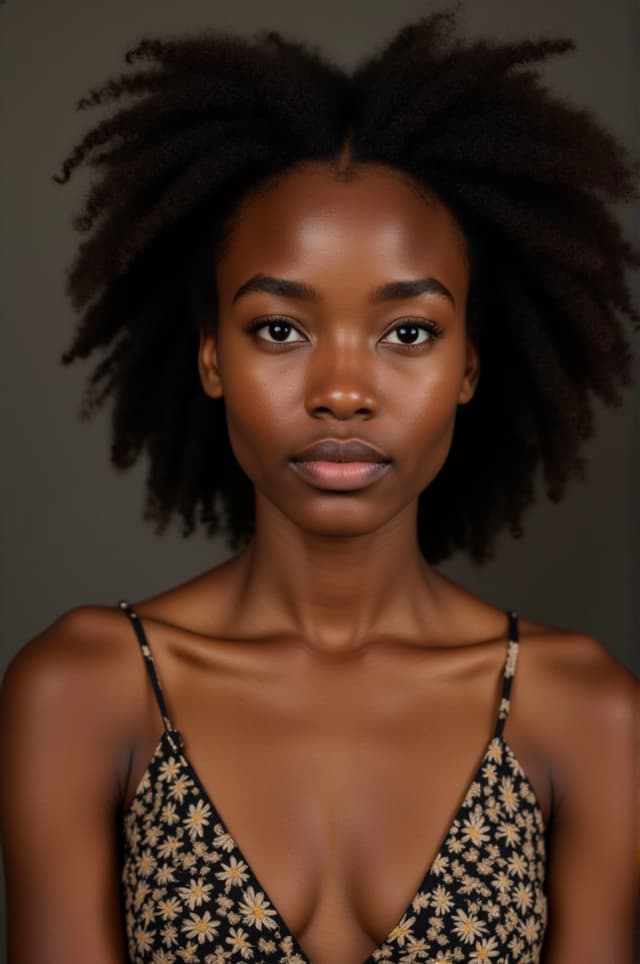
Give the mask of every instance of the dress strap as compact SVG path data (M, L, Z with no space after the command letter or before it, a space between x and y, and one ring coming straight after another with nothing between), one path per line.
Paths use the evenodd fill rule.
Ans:
M165 729L176 752L183 745L180 733L173 726L169 718L157 670L146 635L139 617L126 600L120 600L118 605L126 613L130 620L140 646L163 722Z
M502 689L497 722L494 737L502 737L505 724L509 714L512 685L515 673L519 648L519 636L518 617L517 612L506 610L509 621L509 638L503 670Z

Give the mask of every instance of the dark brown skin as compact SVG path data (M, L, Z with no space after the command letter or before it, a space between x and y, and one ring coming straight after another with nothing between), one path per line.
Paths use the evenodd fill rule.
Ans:
M469 273L464 236L444 204L422 200L396 172L368 164L354 182L334 181L321 163L312 163L245 202L219 266L220 329L217 337L202 331L198 364L203 387L213 399L224 395L233 451L256 487L257 527L250 546L223 564L160 595L131 604L143 620L162 680L171 720L184 736L186 752L258 878L314 964L360 964L396 924L431 863L494 730L508 628L506 613L445 578L420 555L416 538L417 499L447 458L458 405L472 400L481 365L464 325ZM126 959L116 856L117 811L130 803L163 729L132 627L118 608L83 606L66 613L20 651L5 676L0 701L1 809L9 900L10 964L122 964ZM535 789L549 828L549 925L544 964L631 964L635 853L634 785L636 683L594 638L520 618L521 648L506 736ZM303 445L327 437L365 439L392 458L391 470L366 489L341 494L318 490L293 472L288 461ZM306 282L318 291L318 303L257 291L231 302L238 288L258 273ZM372 305L369 292L385 282L433 276L451 292L455 303L434 292ZM392 331L405 319L437 322L443 336L408 350ZM285 348L273 347L269 328L247 332L252 322L282 315L294 326Z

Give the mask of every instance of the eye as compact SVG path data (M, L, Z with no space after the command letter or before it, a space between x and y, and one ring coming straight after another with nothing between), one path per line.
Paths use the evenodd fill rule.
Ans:
M410 349L415 348L422 348L432 342L442 334L442 329L432 321L424 319L417 320L405 319L389 331L383 342ZM247 329L251 334L255 334L262 340L272 345L290 345L306 341L297 328L286 317L276 316L269 319L255 322ZM398 340L388 340L392 336L397 336Z
M400 345L407 348L420 347L433 341L439 337L442 333L442 329L432 321L422 319L414 321L406 319L392 329L383 340L386 342L390 336L398 336L399 341L391 341L390 344Z
M248 330L252 333L257 334L260 339L266 341L271 344L290 344L306 340L303 338L289 338L292 333L300 334L293 324L285 318L275 317L268 320L264 320L254 323Z

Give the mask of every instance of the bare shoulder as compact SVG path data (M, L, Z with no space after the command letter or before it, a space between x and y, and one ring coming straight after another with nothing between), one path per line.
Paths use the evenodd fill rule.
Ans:
M547 729L557 735L560 727L570 722L573 729L581 722L598 718L603 725L628 727L633 723L637 709L639 685L633 674L607 650L603 643L589 634L548 624L520 616L519 621L519 650L513 709L526 725L526 731L543 733ZM447 580L447 586L452 593L455 613L466 613L466 629L455 630L460 637L478 634L478 625L483 627L482 636L494 640L501 648L504 637L504 611Z
M519 660L533 687L542 689L544 696L554 704L565 703L571 713L597 710L623 716L632 713L637 704L639 687L637 678L596 638L587 634L524 620L521 624Z
M22 647L9 664L0 687L0 827L9 910L9 952L22 961L84 960L122 962L125 943L119 886L119 866L115 816L120 810L131 754L131 724L132 690L143 678L132 670L136 646L125 646L126 617L106 607L82 606L65 612Z
M56 723L73 718L76 724L111 732L115 740L131 732L140 680L138 673L140 657L131 641L131 630L121 612L115 608L96 606L79 606L65 612L23 646L11 660L0 685L0 730L12 732L27 719L34 730L46 727L55 728Z
M557 762L556 773L584 764L585 760L612 753L620 754L621 766L625 758L630 763L637 740L640 687L636 678L623 664L611 655L602 643L591 635L523 621L521 625L515 704L549 759Z
M34 637L23 645L10 662L2 683L2 692L6 694L17 686L40 688L44 692L78 682L94 683L102 678L104 671L121 671L121 676L126 676L126 652L133 647L125 645L130 639L130 631L120 611L109 607L87 605L75 607L63 613Z

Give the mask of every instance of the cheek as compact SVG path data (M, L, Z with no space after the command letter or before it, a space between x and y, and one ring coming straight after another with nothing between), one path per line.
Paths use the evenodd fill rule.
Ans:
M453 437L458 406L460 380L448 370L434 370L429 376L417 383L406 393L402 419L406 433L404 454L410 474L415 478L419 489L426 487L439 472L447 458Z
M274 378L272 373L266 378L264 371L258 373L245 366L235 379L232 374L225 385L225 407L229 440L236 459L252 481L257 482L273 460L273 453L286 442L290 431L287 427L298 403L295 397L295 390L290 378Z

